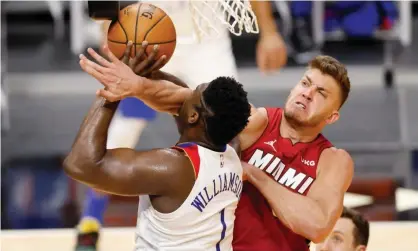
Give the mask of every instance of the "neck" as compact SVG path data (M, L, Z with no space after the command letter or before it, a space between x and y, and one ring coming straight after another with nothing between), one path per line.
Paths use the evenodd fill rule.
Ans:
M283 113L280 125L280 133L283 138L289 138L292 142L294 144L299 142L304 143L313 141L319 135L322 130L319 126L315 127L299 126L294 124L287 120Z
M183 143L192 142L202 146L209 149L216 151L224 151L224 147L226 146L219 146L215 145L208 140L207 137L203 136L196 136L193 134L190 135L185 133L181 135L179 141L178 139L178 144Z

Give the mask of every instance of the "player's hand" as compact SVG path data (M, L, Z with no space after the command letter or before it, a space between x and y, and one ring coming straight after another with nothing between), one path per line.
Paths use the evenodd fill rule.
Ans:
M80 65L83 70L90 75L98 80L105 88L97 91L96 94L103 97L109 101L114 102L135 94L135 86L137 83L139 77L132 71L130 67L116 57L105 44L103 49L110 61L110 62L101 56L91 48L86 51L97 61L95 62L90 60L82 54L80 56ZM128 44L124 55L128 54L132 48L132 41L128 42ZM127 60L125 56L123 60Z
M286 45L279 33L272 33L270 34L266 34L261 36L257 44L256 59L258 67L261 72L265 73L273 71L278 70L286 64L287 60L287 54Z
M130 53L125 52L124 58L125 60L124 62L129 65L129 66L137 75L147 77L149 76L149 74L158 69L163 65L166 60L166 55L161 56L157 61L155 58L159 49L159 45L154 45L153 50L148 57L145 52L148 45L148 41L143 41L140 49L136 54L135 58L129 58Z
M272 181L272 180L265 172L254 166L245 162L241 161L241 162L243 169L243 180L247 180L255 186L260 190L264 188L268 183Z
M136 75L131 68L135 66L134 70L144 75L145 73L150 72L161 64L165 58L160 59L154 62L153 58L155 57L158 47L154 47L155 49L146 60L138 61L141 57L140 52L134 60L129 57L133 42L129 41L123 57L122 61L117 58L109 49L106 45L103 47L103 51L107 56L109 58L110 62L101 56L91 48L88 49L88 52L98 63L93 62L83 55L80 55L80 65L83 70L98 80L105 88L97 91L96 94L112 102L117 101L130 96L135 96L140 85L138 82L142 79ZM153 62L153 66L149 67L149 62ZM146 45L142 47L146 48Z

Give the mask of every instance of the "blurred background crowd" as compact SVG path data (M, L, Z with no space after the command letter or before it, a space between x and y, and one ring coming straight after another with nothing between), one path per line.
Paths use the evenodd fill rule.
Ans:
M272 2L273 13L278 29L286 44L288 57L286 66L279 71L268 74L261 74L257 69L255 48L259 37L255 34L231 35L232 45L240 80L248 91L251 102L258 106L281 106L293 85L298 81L309 60L320 54L331 55L347 65L352 85L352 94L342 111L343 116L335 126L328 128L324 133L336 146L347 149L355 160L355 176L347 195L346 206L357 209L370 221L418 221L418 82L418 2L402 1L329 2L309 1L296 2L288 1ZM98 47L101 39L101 26L88 18L85 2L33 1L1 1L1 105L1 225L2 229L29 229L75 227L79 218L85 187L69 179L61 170L62 159L68 152L84 115L92 101L92 96L98 85L81 70L78 64L78 54L84 52L87 46ZM177 140L177 131L169 115L161 114L144 131L137 149L163 147L172 144ZM137 200L113 196L104 219L104 226L133 226L136 220Z

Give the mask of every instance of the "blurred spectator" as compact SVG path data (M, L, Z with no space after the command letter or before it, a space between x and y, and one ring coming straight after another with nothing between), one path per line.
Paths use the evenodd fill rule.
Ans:
M336 223L331 233L323 242L316 245L316 251L364 251L366 250L369 238L369 222L360 214L352 209L344 208L344 209L340 218Z

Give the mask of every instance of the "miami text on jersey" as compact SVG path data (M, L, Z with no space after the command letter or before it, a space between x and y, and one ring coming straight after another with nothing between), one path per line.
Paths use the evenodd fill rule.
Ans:
M252 156L248 163L257 167L272 175L277 182L287 187L297 191L298 193L303 194L306 190L312 183L315 180L311 177L310 177L303 173L296 174L296 170L290 167L286 168L286 165L282 162L280 158L276 157L269 153L268 152L265 156L262 150L257 149ZM301 183L303 185L297 190L296 190ZM286 169L288 169L284 172L282 172Z

